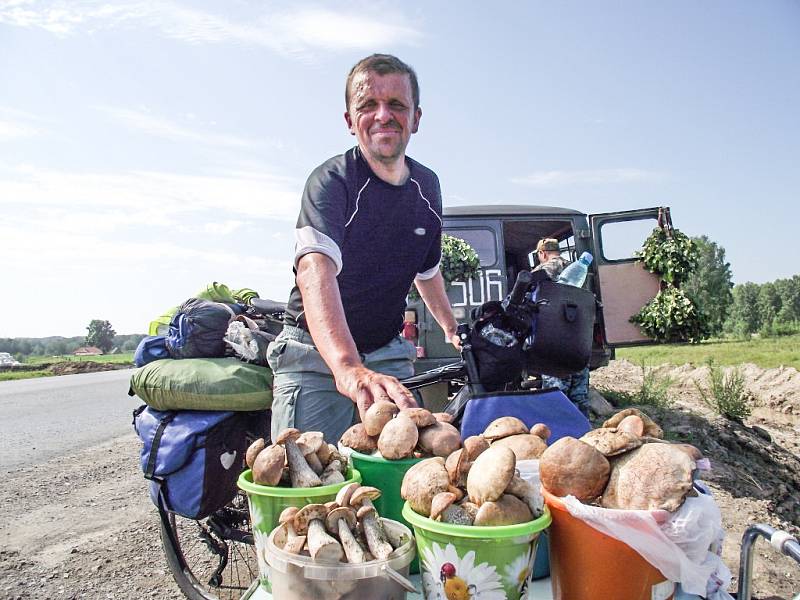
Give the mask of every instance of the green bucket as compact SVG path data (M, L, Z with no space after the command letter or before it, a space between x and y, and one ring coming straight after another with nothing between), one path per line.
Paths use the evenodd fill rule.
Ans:
M421 566L422 582L425 597L449 597L468 592L473 600L520 600L531 578L539 534L551 524L551 516L547 508L542 516L532 521L520 524L501 526L461 526L438 522L417 514L405 503L402 514L413 527L417 543L418 557Z
M411 527L410 523L403 518L403 500L400 494L401 486L404 475L412 466L424 459L420 458L410 458L394 460L389 460L380 456L366 455L353 450L350 454L351 465L361 473L362 485L374 487L380 489L382 493L373 503L378 513L381 517L401 522L406 526ZM418 561L416 557L411 565L411 573L418 573Z
M238 477L237 486L247 494L252 528L256 544L262 583L266 584L267 570L263 559L267 539L272 530L276 528L279 523L279 516L284 509L291 506L300 508L308 504L317 504L335 500L336 495L341 488L350 483L361 483L361 475L357 469L348 466L346 482L323 486L308 488L295 488L264 486L253 482L251 469L246 470Z

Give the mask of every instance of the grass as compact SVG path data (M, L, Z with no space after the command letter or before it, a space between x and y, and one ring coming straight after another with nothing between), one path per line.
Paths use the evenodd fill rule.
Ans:
M54 374L48 370L37 370L33 371L4 371L0 372L0 382L4 381L25 379L32 378L52 376Z
M674 403L669 394L669 389L675 382L673 378L657 373L652 367L648 367L643 361L640 365L642 372L642 385L638 390L631 392L606 388L598 388L599 393L617 407L623 407L633 405L648 405L660 408L669 408Z
M680 365L688 363L700 366L710 361L721 366L733 366L745 363L752 363L764 369L788 366L800 370L800 335L794 335L770 338L754 338L750 340L709 340L696 345L686 344L676 344L622 348L616 350L616 359L625 359L637 364L647 364L654 365L665 364Z
M744 377L739 366L732 368L727 373L719 366L709 361L709 376L706 386L702 386L695 381L695 385L703 400L719 414L727 418L740 421L751 414Z
M25 364L29 365L44 364L50 364L60 362L86 362L90 361L95 362L120 364L129 363L133 363L133 352L116 354L92 356L75 356L71 355L49 356L31 356L27 358Z

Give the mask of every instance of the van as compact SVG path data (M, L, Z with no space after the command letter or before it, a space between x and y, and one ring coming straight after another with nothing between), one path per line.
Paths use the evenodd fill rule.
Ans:
M660 207L591 215L567 208L517 205L472 206L446 207L443 212L443 232L465 240L475 249L480 259L480 270L477 276L467 281L453 281L447 292L457 322L468 322L471 309L491 300L502 300L509 293L520 271L533 269L538 263L535 247L541 238L557 238L563 258L573 262L586 250L594 256L584 288L593 292L598 301L590 369L607 365L616 347L654 343L629 319L659 292L660 281L657 276L647 271L634 256L654 228L671 224L669 207ZM459 353L445 340L443 332L422 301L409 302L403 334L417 345L417 372L439 367L456 359Z

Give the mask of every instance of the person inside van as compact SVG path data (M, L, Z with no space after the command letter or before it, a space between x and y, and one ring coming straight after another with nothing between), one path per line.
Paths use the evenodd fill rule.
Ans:
M566 377L558 377L546 374L541 374L543 388L555 387L561 390L585 416L589 417L588 387L589 383L589 370L588 366L583 369ZM542 270L546 272L550 279L555 281L564 269L570 263L561 256L558 240L553 238L546 238L539 240L536 249L539 263L533 270L534 272Z

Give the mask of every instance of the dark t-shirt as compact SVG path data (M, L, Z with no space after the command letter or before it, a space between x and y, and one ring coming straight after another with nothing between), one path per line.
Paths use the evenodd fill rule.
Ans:
M344 154L331 158L313 171L306 183L296 228L295 264L305 254L319 252L331 258L337 266L337 279L347 323L359 352L371 352L388 343L401 330L406 296L415 277L430 278L438 272L441 250L441 193L438 179L434 172L410 158L405 158L411 175L402 186L392 185L376 177L357 147ZM300 292L295 284L290 296L286 316L286 324L307 329Z

